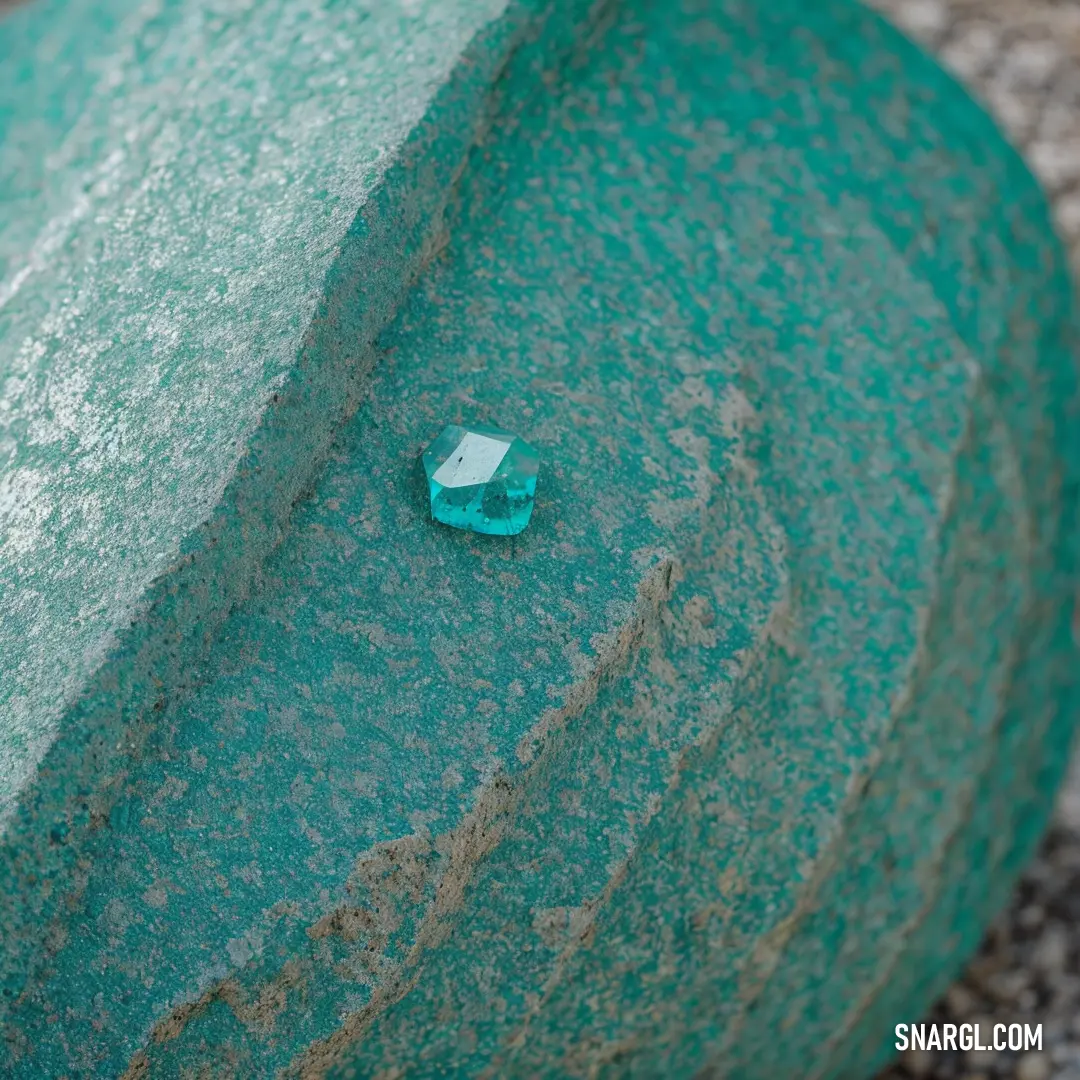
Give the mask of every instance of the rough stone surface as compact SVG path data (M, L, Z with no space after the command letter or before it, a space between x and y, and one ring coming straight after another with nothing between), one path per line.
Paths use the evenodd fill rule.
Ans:
M149 587L190 550L189 535L210 519L299 363L331 269L340 264L358 215L476 33L505 9L505 0L348 4L309 8L285 2L174 6L128 0L43 2L10 14L0 35L0 467L0 829L77 697L147 598ZM316 446L342 412L340 394L334 408L307 435ZM269 529L290 500L264 487ZM292 440L289 481L302 480L305 447Z
M492 81L510 58L524 71L570 47L592 3L565 4L550 33L550 11L530 1L307 6L301 2L167 5L120 0L105 5L43 0L12 11L0 24L0 354L0 902L4 923L0 1012L18 992L45 925L77 876L79 844L110 813L118 783L166 700L181 692L228 611L247 595L346 418L354 411L376 356L375 342L416 274L442 242L444 205L469 148L492 114Z
M1064 334L1072 298L1036 186L984 117L936 69L854 5L630 0L604 14L589 47L530 99L535 69L509 64L493 128L470 157L447 216L447 243L382 334L366 395L279 545L176 685L166 685L82 833L57 832L75 867L36 915L48 930L7 1013L4 1067L13 1075L158 1075L853 1076L883 1059L894 1015L923 1006L972 947L1040 834L1073 721L1072 540L1076 524L1076 379ZM448 419L520 430L551 464L531 528L510 543L431 527L418 454Z
M963 978L944 995L924 1022L1043 1023L1044 1054L1021 1060L1014 1054L965 1055L924 1053L902 1057L900 1066L882 1074L882 1080L895 1080L907 1076L941 1080L1041 1076L1056 1080L1080 1080L1080 907L1080 756L1074 753L1072 767L1060 795L1053 827L1004 913L999 917ZM1074 272L1080 271L1080 6L1070 3L999 2L951 0L876 0L875 6L938 55L989 107L1024 153L1049 195L1058 229L1069 246Z

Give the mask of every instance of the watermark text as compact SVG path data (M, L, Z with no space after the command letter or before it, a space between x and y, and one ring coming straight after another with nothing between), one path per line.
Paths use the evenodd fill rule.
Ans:
M997 1024L991 1025L969 1024L926 1024L897 1024L895 1028L895 1047L897 1051L917 1050L968 1051L972 1050L1017 1051L1042 1050L1042 1024Z

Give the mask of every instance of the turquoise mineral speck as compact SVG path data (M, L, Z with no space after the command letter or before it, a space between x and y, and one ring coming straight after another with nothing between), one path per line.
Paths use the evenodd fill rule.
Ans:
M428 482L432 518L453 527L490 535L516 535L528 525L533 510L540 457L534 448L514 433L491 427L448 425L423 453L423 462Z

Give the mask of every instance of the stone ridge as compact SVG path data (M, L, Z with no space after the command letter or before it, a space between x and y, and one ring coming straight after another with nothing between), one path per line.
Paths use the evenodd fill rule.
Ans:
M3 1009L22 981L50 909L70 886L81 837L107 817L117 783L167 699L183 695L216 624L245 595L364 388L377 337L417 272L442 242L444 207L471 145L495 108L514 108L513 97L493 90L506 65L541 72L593 16L593 4L576 1L552 21L534 0L329 7L314 17L291 1L239 8L226 20L196 6L164 16L119 0L80 37L83 9L44 2L0 22L0 49L33 63L32 41L62 64L74 53L102 56L61 88L4 64L0 99L19 102L1 131L7 193L26 213L12 215L0 243L0 620L0 750L5 843L0 853Z
M359 242L380 208L375 195L476 33L503 11L505 0L456 6L422 3L405 22L392 5L344 6L312 16L289 1L241 8L223 17L198 7L157 15L155 6L115 0L100 18L116 30L86 44L78 74L57 87L49 55L83 46L79 5L28 7L0 25L0 50L18 58L4 66L3 199L20 207L0 233L0 369L4 377L0 466L0 715L0 821L55 737L61 713L79 697L126 625L145 612L151 582L176 572L196 550L188 534L211 519L223 495L244 518L262 517L255 531L271 538L317 448L303 445L302 428L268 452L261 428L291 427L316 400L325 410L318 445L342 414L350 369L364 366L364 347L402 283L389 275L365 282L373 300L328 342L335 286L344 285ZM231 553L240 580L262 545ZM75 116L56 116L55 93L78 100ZM288 77L294 92L267 94L267 86ZM278 483L242 477L270 467ZM220 597L203 601L208 614L233 591L226 584Z
M925 1022L953 1025L1026 1022L1043 1025L1043 1050L1017 1054L988 1051L909 1051L878 1080L983 1080L1005 1076L1033 1080L1080 1077L1080 1022L1076 1021L1077 960L1080 956L1080 753L1074 745L1069 774L1060 792L1054 825L1004 911L985 936L978 955L925 1018ZM1080 267L1080 6L1036 0L873 0L873 6L930 51L983 101L1024 156L1048 194L1058 230L1069 249L1075 279Z
M661 555L642 576L634 603L623 625L613 628L591 666L570 689L563 707L546 712L528 734L530 744L546 743L549 754L536 758L518 778L497 773L473 794L471 809L449 832L432 836L417 832L378 844L358 856L347 882L347 899L306 927L306 935L313 943L337 938L348 959L331 966L317 951L290 959L263 982L250 986L238 975L230 975L203 992L196 1000L182 1002L152 1026L146 1045L132 1056L123 1075L132 1079L151 1066L151 1054L184 1035L187 1025L221 1001L256 1039L264 1039L276 1028L281 1034L288 993L333 983L347 964L368 974L376 988L365 1008L344 1017L340 1027L305 1050L287 1071L318 1077L341 1049L347 1047L373 1018L413 989L427 952L446 938L480 862L508 837L531 776L546 766L551 748L551 734L585 715L604 685L625 674L647 636L654 635L673 588L677 564Z

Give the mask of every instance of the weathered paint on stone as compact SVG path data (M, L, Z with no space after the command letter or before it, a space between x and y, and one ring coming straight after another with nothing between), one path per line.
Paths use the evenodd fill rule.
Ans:
M117 784L164 701L181 692L227 611L248 592L298 497L309 487L342 421L354 410L375 357L374 343L416 272L440 245L445 201L470 146L491 115L493 79L509 60L524 72L549 64L590 17L591 0L562 7L558 21L531 0L502 4L327 5L139 6L116 0L110 7L42 2L0 21L0 113L5 213L0 248L6 273L0 327L3 426L0 430L0 576L0 744L4 837L0 860L5 947L0 962L0 1013L22 987L42 934L77 874L79 844L110 812Z
M1078 466L1068 284L1035 185L983 116L950 81L869 15L845 4L626 1L548 92L502 116L469 161L448 216L448 243L382 336L368 394L278 548L178 692L165 692L139 752L115 778L109 814L78 846L80 873L51 923L45 954L7 1020L12 1073L297 1075L858 1076L882 1055L896 1016L915 1015L972 945L1035 839L1063 762L1073 703L1072 576ZM416 454L446 422L491 423L523 433L550 463L529 531L510 541L433 528ZM533 69L511 66L500 85L503 101L526 101Z
M475 34L505 8L505 0L478 3L250 4L174 6L126 1L109 5L57 4L16 13L4 27L2 166L6 179L0 242L4 434L0 496L3 584L0 588L0 812L5 812L55 736L58 719L135 612L151 582L177 560L187 534L211 515L270 402L294 367L331 269L354 221ZM95 43L71 32L89 21L123 22L124 32ZM50 56L57 50L73 50L70 78L58 78ZM76 116L62 114L69 98L79 101Z

